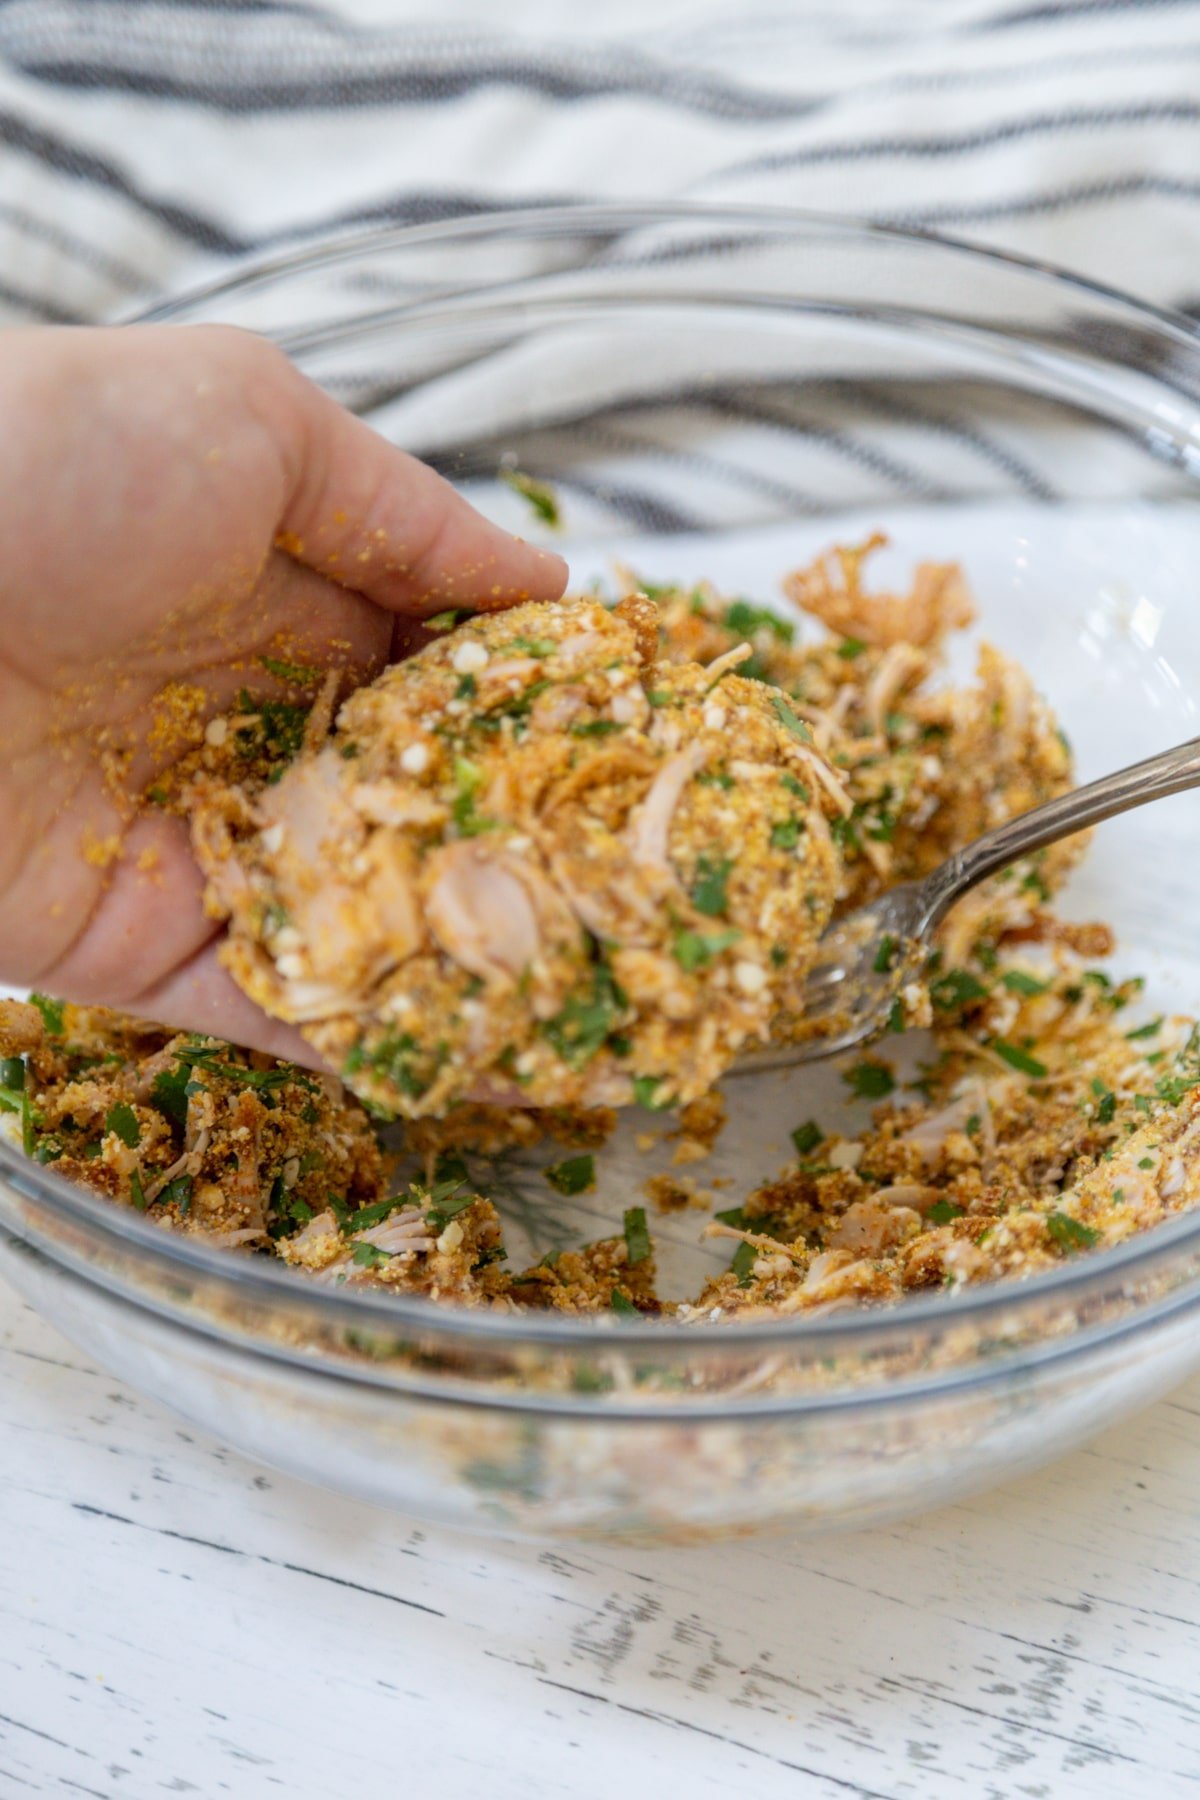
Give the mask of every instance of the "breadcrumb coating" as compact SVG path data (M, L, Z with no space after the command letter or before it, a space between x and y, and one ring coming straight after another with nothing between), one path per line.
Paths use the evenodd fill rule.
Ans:
M708 667L645 660L657 637L657 610L634 596L610 611L596 601L563 601L472 619L350 696L327 737L312 733L277 781L196 774L192 790L193 832L213 911L230 919L224 957L239 985L270 1014L293 1022L368 1103L413 1118L514 1086L534 1106L686 1101L702 1095L743 1048L765 1041L787 988L802 980L832 909L840 865L827 816L837 814L837 781L783 695L737 675L738 645Z

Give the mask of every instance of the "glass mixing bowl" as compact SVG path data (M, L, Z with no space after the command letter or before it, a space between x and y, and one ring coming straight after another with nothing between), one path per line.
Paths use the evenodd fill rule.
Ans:
M813 550L877 524L893 532L899 558L961 556L976 589L987 634L1018 655L1055 703L1086 778L1193 734L1200 659L1200 339L1187 323L1059 272L941 240L771 209L604 207L515 213L349 237L268 260L152 310L159 321L229 321L271 334L315 379L527 536L540 529L502 477L507 467L553 481L564 506L558 543L582 580L617 556L650 577L701 575L758 598ZM1062 1452L1200 1366L1200 1215L1020 1283L918 1299L894 1310L698 1326L470 1311L315 1287L280 1266L180 1239L66 1184L0 1144L0 1269L35 1306L108 1368L246 1453L320 1483L448 1525L538 1536L615 1534L683 1540L760 1528L858 1526L945 1500ZM1127 967L1147 971L1151 1005L1200 1010L1200 968L1193 925L1200 842L1184 797L1104 826L1066 899L1067 910L1114 923ZM728 1166L758 1179L779 1162L779 1125L841 1103L828 1070L732 1082ZM610 1176L619 1202L639 1198L637 1156L618 1149Z

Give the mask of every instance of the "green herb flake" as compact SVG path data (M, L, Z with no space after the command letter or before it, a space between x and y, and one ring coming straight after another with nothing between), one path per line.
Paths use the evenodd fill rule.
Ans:
M590 995L571 995L557 1015L544 1023L540 1029L561 1060L574 1069L582 1068L597 1054L610 1034L620 1022L627 1003L607 964L599 963L594 966Z
M1127 1041L1136 1041L1150 1038L1159 1032L1164 1022L1163 1016L1160 1015L1139 1027L1124 1034Z
M351 1258L353 1264L359 1267L372 1268L381 1267L392 1258L390 1253L369 1242L360 1242L353 1247Z
M130 1186L132 1202L136 1209L144 1212L147 1208L148 1204L145 1194L140 1172L135 1166L130 1173Z
M651 1239L648 1231L645 1208L635 1207L624 1211L623 1225L629 1265L635 1266L650 1257L652 1249Z
M1137 1165L1139 1169L1150 1170L1154 1168L1154 1161L1153 1157L1147 1156L1140 1159Z
M818 1124L812 1119L792 1130L790 1135L798 1157L806 1157L820 1144L824 1141L824 1133Z
M890 934L884 934L880 939L872 965L874 972L879 973L886 973L892 966L899 946L897 938Z
M801 836L806 829L806 822L793 816L785 821L778 822L772 826L769 839L771 847L783 850L793 850L798 846Z
M24 1091L26 1083L26 1068L22 1057L0 1058L0 1087L14 1094L19 1094Z
M1098 1098L1098 1104L1095 1110L1095 1117L1100 1124L1110 1123L1114 1115L1117 1103L1116 1095L1098 1078L1093 1078L1091 1084L1092 1093Z
M724 770L700 771L695 778L698 783L713 786L725 791L731 791L735 785L733 778Z
M836 647L836 653L842 660L849 661L855 660L865 652L868 647L865 641L853 636L848 636Z
M711 859L701 854L697 861L696 877L691 890L691 899L697 910L707 916L719 916L727 910L727 882L734 863L729 859Z
M190 1071L187 1064L177 1061L173 1069L160 1071L153 1080L151 1091L151 1104L168 1119L182 1127L186 1124L188 1102L187 1091L190 1079Z
M596 719L572 723L569 728L570 734L578 738L596 738L608 736L624 730L625 726L620 722L606 718Z
M126 1147L133 1148L140 1144L141 1132L140 1125L132 1106L124 1102L119 1102L110 1108L105 1119L105 1130L114 1133Z
M573 1195L587 1191L595 1187L595 1166L593 1154L584 1154L567 1159L544 1170L545 1180L562 1195Z
M782 785L793 794L805 805L809 804L811 799L810 789L789 772L784 772L781 777Z
M297 686L312 686L322 678L322 671L313 667L295 662L263 655L258 658L260 665L269 673L285 683Z
M639 1310L627 1296L618 1288L611 1289L610 1300L611 1310L619 1316L630 1317L640 1317Z
M642 1108L652 1111L661 1110L670 1103L659 1099L659 1091L663 1085L663 1077L641 1075L633 1078L633 1094L635 1103Z
M422 622L425 629L439 634L454 630L459 623L473 615L470 609L455 609L444 610L427 618Z
M732 602L725 611L724 624L732 632L749 639L764 630L768 631L780 642L790 644L794 641L795 627L793 623L780 617L771 610L739 599Z
M515 469L501 469L501 479L527 502L536 517L551 528L557 528L561 523L561 508L556 492L550 484Z
M1050 1235L1063 1251L1070 1254L1093 1245L1101 1239L1101 1232L1060 1211L1055 1211L1046 1216L1046 1226Z
M855 1097L865 1099L881 1099L892 1093L896 1087L895 1079L890 1069L884 1065L871 1062L863 1062L844 1072L843 1079L850 1087Z
M987 999L989 990L971 973L964 969L952 969L930 984L930 995L934 1005L940 1010L953 1010L974 1001Z
M1047 1074L1046 1066L1020 1047L1004 1039L994 1038L989 1041L989 1047L1017 1072L1025 1074L1034 1080L1044 1079Z
M186 1215L190 1209L193 1182L191 1175L183 1174L172 1179L162 1191L158 1198L163 1205L176 1205L181 1213Z
M730 1272L736 1275L739 1287L745 1288L751 1285L754 1267L760 1253L752 1244L744 1242L737 1247L730 1265Z
M802 742L811 744L812 736L810 728L800 719L784 697L780 694L773 694L772 704L780 721L788 732Z
M740 931L733 929L711 934L702 934L686 929L677 930L672 941L672 952L680 966L689 973L705 967L719 954L728 948L740 938Z
M37 1009L41 1015L47 1034L53 1037L62 1037L64 1032L64 1002L33 991L29 996L29 1000Z
M1008 990L1024 997L1033 997L1045 993L1050 986L1050 982L1038 980L1023 971L1015 970L1008 970L1001 977L1002 983Z
M965 1216L965 1209L949 1200L939 1200L929 1207L925 1216L932 1223L939 1226L947 1224L958 1218Z

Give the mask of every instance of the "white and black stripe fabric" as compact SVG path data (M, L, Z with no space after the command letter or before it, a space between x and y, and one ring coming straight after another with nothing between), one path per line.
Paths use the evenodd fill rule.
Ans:
M502 11L483 0L332 0L0 0L0 321L92 321L129 316L165 294L225 273L241 259L370 222L420 223L533 204L636 200L787 205L936 230L1056 263L1200 318L1200 0L775 0L508 1ZM328 384L518 527L526 517L494 474L516 452L528 473L552 472L582 529L669 532L862 507L973 497L1096 498L1169 486L1120 435L1076 458L1071 418L1028 429L1012 396L905 381L902 369L818 371L788 387L741 361L689 394L685 357L668 395L655 397L657 349L608 404L608 370L589 371L586 347L563 331L538 347L540 365L571 366L576 411L531 416L528 365L506 351L476 359L457 378L453 419L479 421L474 439L446 441L445 382L435 404L372 364L328 371ZM629 270L680 253L638 233L607 246L600 261Z
M785 203L931 227L1054 260L1162 303L1200 313L1200 0L829 0L765 6L750 0L607 0L603 7L548 0L407 5L401 0L0 0L0 306L5 320L94 320L120 313L245 255L360 221L422 221L497 206L602 198L749 200Z

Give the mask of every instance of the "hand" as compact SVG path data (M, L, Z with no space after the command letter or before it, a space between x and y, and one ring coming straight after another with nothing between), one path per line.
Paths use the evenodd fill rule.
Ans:
M404 648L404 623L461 604L493 608L562 593L566 564L491 526L430 470L391 446L322 393L265 341L225 328L13 331L0 335L0 925L0 978L288 1055L306 1055L297 1033L264 1017L216 963L217 925L203 913L201 882L182 821L129 803L151 777L195 741L197 722L228 706L241 688L270 692L262 654L343 666L367 680Z

